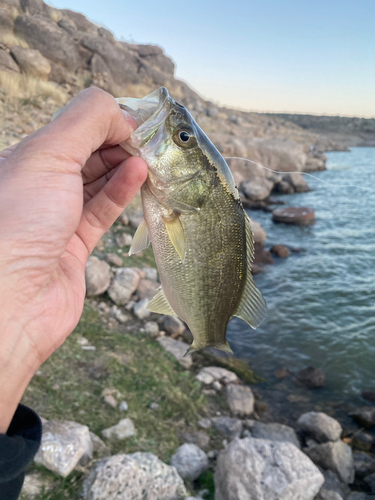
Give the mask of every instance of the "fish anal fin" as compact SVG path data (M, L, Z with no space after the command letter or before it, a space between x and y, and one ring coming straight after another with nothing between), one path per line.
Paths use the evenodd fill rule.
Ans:
M200 350L202 348L197 347L195 344L195 342L193 342L189 347L183 357L185 357L190 354L194 352L196 352Z
M261 293L256 286L251 271L251 264L253 260L254 250L254 246L252 230L249 222L246 216L246 242L247 256L246 261L247 267L246 280L240 303L234 315L244 320L254 329L261 324L261 322L265 319L267 307L264 299Z
M150 244L150 241L148 227L146 222L143 218L134 235L133 240L129 252L129 256L147 248Z
M233 352L228 342L229 341L224 341L226 342L217 346L214 346L215 348L224 352L228 354L233 354Z
M165 225L168 235L176 251L182 261L184 261L185 256L186 252L186 241L184 231L179 216L173 213L173 216L169 218L164 218L163 216L163 221Z
M154 296L154 297L151 301L148 306L148 311L166 315L177 316L177 315L172 308L169 303L162 289Z

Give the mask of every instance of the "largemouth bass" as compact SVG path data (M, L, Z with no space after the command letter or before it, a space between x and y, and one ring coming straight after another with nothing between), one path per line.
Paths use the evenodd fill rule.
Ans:
M254 283L250 268L254 255L254 243L249 219L242 206L233 177L225 161L185 108L170 97L163 87L142 99L124 98L117 99L120 106L133 116L139 126L122 145L130 154L142 157L148 165L148 177L141 190L144 219L136 231L130 253L136 253L152 243L161 282L161 289L149 304L149 311L177 316L187 324L195 339L187 352L192 352L208 346L232 353L225 335L228 322L232 316L240 317L255 329L264 318L266 307L265 301Z

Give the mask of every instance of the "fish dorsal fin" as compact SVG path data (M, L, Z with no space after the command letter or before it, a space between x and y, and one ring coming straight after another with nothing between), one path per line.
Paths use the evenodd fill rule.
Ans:
M246 215L246 232L247 266L246 281L241 300L237 310L234 315L244 320L253 328L255 328L261 324L265 317L267 308L266 303L261 293L255 285L251 271L251 266L254 256L254 244L252 231L248 217Z
M178 215L175 215L171 218L163 218L164 223L169 237L173 245L181 260L184 261L185 256L186 252L186 241L184 231L180 219Z
M129 252L129 256L136 253L147 248L150 244L150 240L149 236L148 227L146 222L143 218L142 221L138 227L134 235L132 243Z
M177 315L172 308L164 294L163 290L161 288L160 290L154 297L151 301L148 306L149 311L157 313L166 315L177 316Z

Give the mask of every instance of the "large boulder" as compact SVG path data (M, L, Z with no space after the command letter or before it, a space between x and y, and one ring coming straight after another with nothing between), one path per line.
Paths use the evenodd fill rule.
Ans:
M123 305L127 303L132 295L136 291L141 277L140 272L138 268L130 268L120 268L116 269L114 278L113 278L109 288L108 293L113 302L118 305Z
M63 16L71 21L75 25L76 29L82 32L89 33L97 34L98 30L97 26L96 26L88 20L86 16L79 12L74 11L67 9L63 9L60 11Z
M21 46L13 46L11 50L11 54L21 69L22 73L29 75L42 80L47 80L51 71L51 66L48 60L41 54L39 50L20 47Z
M43 56L63 67L71 71L75 71L79 65L79 55L75 44L70 35L51 20L45 17L21 15L16 18L14 26L15 33L22 35L32 48L39 50Z
M300 449L301 447L299 440L294 429L288 426L282 424L276 423L264 423L257 421L255 421L251 428L251 432L253 437L259 439L266 439L271 441L284 442L289 442L293 444Z
M20 72L20 68L10 54L9 54L4 50L0 50L0 71L13 71L18 73Z
M306 155L303 149L303 145L294 142L286 139L258 139L254 138L248 145L249 158L254 160L271 169L279 172L302 171L306 162Z
M192 481L196 480L208 467L208 458L205 452L196 445L191 443L185 443L177 449L173 456L172 455L171 463L176 469L182 478Z
M321 412L309 412L301 415L297 422L298 429L304 436L312 438L319 443L323 443L329 441L335 441L339 440L342 432L342 428L339 422L335 419Z
M86 463L92 458L93 452L93 444L88 427L71 421L61 421L54 420L43 423L43 429L41 445L35 457L35 462L44 466L59 476L66 477L80 463Z
M83 486L83 500L178 500L188 496L182 479L173 466L168 466L151 453L136 452L138 453L117 455L96 462Z
M227 398L228 404L232 414L240 416L250 416L254 411L254 403L255 401L254 396L250 388L246 386L239 385L233 384L229 384L226 389L227 394Z
M336 473L343 482L350 485L354 480L354 462L351 448L341 440L334 442L328 442L321 444L311 444L303 450L311 459L315 463L323 468L328 469Z
M87 262L85 273L86 285L86 292L87 296L94 296L102 294L107 290L110 284L111 276L110 267L107 262L101 260L94 256L90 256Z
M244 180L240 185L240 189L250 201L261 201L269 197L273 188L274 183L264 177L256 177L258 178Z
M324 481L324 477L312 461L292 444L287 442L273 442L261 439L247 438L233 440L227 448L219 454L215 475L215 500L313 500L319 491Z

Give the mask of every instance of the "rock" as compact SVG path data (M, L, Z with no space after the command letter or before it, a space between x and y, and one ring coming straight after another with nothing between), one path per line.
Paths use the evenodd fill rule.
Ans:
M240 419L222 416L218 417L213 417L212 421L216 429L227 436L231 439L233 439L240 436L242 431L242 423Z
M126 323L131 319L130 315L127 314L123 312L120 308L115 305L113 305L110 309L110 310L109 314L122 324Z
M273 442L261 439L248 438L236 439L230 443L226 449L220 452L215 473L215 500L313 500L324 482L324 477L311 460L293 445L287 442Z
M371 495L367 495L366 493L360 492L353 492L345 499L348 500L369 500L373 499L373 496Z
M288 248L283 245L279 244L271 247L270 251L271 253L276 255L281 258L287 258L290 256L290 252Z
M230 384L226 386L227 399L230 410L234 415L243 416L250 416L254 411L254 396L250 388L245 386Z
M159 327L157 323L152 321L148 321L150 322L146 322L144 326L145 333L152 338L156 338L159 334Z
M250 219L250 224L253 232L254 242L255 243L263 244L266 240L267 236L265 231L264 230L258 222L252 219Z
M108 289L108 294L115 304L119 305L123 305L127 303L130 299L131 295L135 292L138 286L140 279L140 274L138 268L119 268L115 270L115 276L112 281Z
M180 363L180 365L187 369L191 367L193 361L191 355L189 354L185 356L186 353L189 347L188 344L185 343L166 336L161 336L156 339L162 347L173 356L174 356L176 360Z
M299 381L305 385L309 389L321 387L325 386L325 376L322 371L311 366L298 372L296 375Z
M103 399L105 403L113 408L116 408L117 406L117 402L113 395L111 394L107 394Z
M114 253L109 253L104 256L105 261L116 266L121 267L123 264L123 260L118 254Z
M260 201L265 199L269 196L273 188L273 184L274 183L263 177L256 177L258 178L249 179L242 182L240 186L240 190L244 193L247 198L252 201Z
M216 380L226 385L230 383L233 383L238 382L238 378L236 374L224 368L219 367L215 366L209 366L211 367L206 367L202 369L200 373L204 372L210 375Z
M213 383L214 382L214 378L210 374L205 372L206 371L201 370L195 377L197 381L204 385L209 385Z
M342 496L338 493L334 491L325 489L326 488L322 487L318 494L315 498L315 500L344 500Z
M198 420L198 426L204 429L208 429L211 428L212 424L210 419L205 418L201 418L203 419Z
M128 410L128 405L126 401L121 401L119 406L119 410L123 412Z
M208 467L208 457L204 451L194 444L186 443L179 447L172 457L171 462L172 466L174 466L181 477L188 480L193 481L197 479Z
M201 431L196 431L198 432L189 432L181 433L180 436L180 441L187 443L193 444L204 450L208 448L210 440L210 438L206 433Z
M187 493L182 479L174 467L168 466L151 453L138 453L117 455L96 462L83 486L83 500L93 500L97 499L114 500L175 500L186 497Z
M215 381L214 381L212 385L213 389L217 392L221 391L223 387L220 383L221 382Z
M44 488L44 494L51 490L53 487L49 480L48 483L41 473L36 471L25 475L24 482L22 488L22 498L27 498L27 500L35 499L39 498L42 494Z
M370 487L372 493L375 493L375 473L369 475L364 478L364 482Z
M277 378L282 380L283 379L291 375L290 371L288 369L282 368L283 369L279 369L274 372L274 376Z
M366 428L371 428L375 426L375 407L361 407L350 413L349 414L352 418L362 426Z
M76 26L77 30L84 32L90 32L96 34L98 30L96 26L88 20L86 16L81 13L77 12L67 9L63 9L59 11L70 20Z
M0 50L0 71L9 70L20 73L20 69L19 67L13 58L4 50Z
M358 477L362 478L366 476L375 472L375 457L371 456L366 453L362 452L357 452L353 454L355 472Z
M71 35L75 35L77 31L77 28L75 24L69 19L63 18L57 23L58 25L59 26L66 31Z
M170 334L173 337L182 335L185 329L186 328L184 323L177 317L173 316L166 316L164 320L162 325L164 330Z
M140 319L144 319L150 316L150 311L148 310L148 306L150 302L150 300L146 298L144 299L139 301L134 305L133 310L134 314Z
M33 77L44 80L48 80L48 77L51 71L51 66L48 60L41 54L39 50L25 48L18 46L13 46L11 50L11 54L16 61L22 72Z
M94 256L90 256L88 259L85 272L86 284L86 292L87 296L93 296L103 294L108 288L110 284L111 276L110 271L110 266L105 262L101 260Z
M117 246L122 247L126 246L130 246L132 244L133 238L130 234L125 233L121 233L116 235L115 238Z
M123 213L119 216L118 221L119 223L120 221L123 225L128 226L129 224L129 219L125 212ZM94 58L96 55L95 53Z
M276 423L264 423L257 421L252 421L251 432L253 437L259 439L267 439L271 441L282 442L289 442L295 445L300 450L301 446L297 436L293 428L282 424Z
M310 437L319 443L323 443L329 441L335 441L339 440L342 432L342 427L338 421L322 412L309 412L301 415L297 422L298 430L305 436Z
M297 192L299 193L312 191L311 190L303 177L301 173L292 173L284 174L283 177L283 181L284 181L290 184L293 189L293 192Z
M375 401L375 391L365 391L367 392L362 392L361 395L363 398L369 401Z
M122 419L115 425L103 430L101 434L102 434L103 438L107 439L114 442L123 440L132 436L135 435L135 430L134 425L131 419L127 418Z
M149 407L152 410L156 410L160 408L160 405L158 403L154 402L152 402Z
M33 48L39 50L43 56L52 61L71 71L76 71L79 65L79 57L76 46L70 35L51 20L44 17L21 15L15 19L14 28L15 33L21 35L28 43Z
M93 453L93 445L88 427L71 421L64 421L52 420L43 424L43 432L41 445L35 457L35 462L42 465L56 474L65 478L79 463L83 464L92 459Z
M90 431L90 436L92 441L94 454L101 458L106 456L110 456L110 451L107 445L95 434L91 432Z
M325 491L332 491L341 496L339 497L346 498L350 493L350 488L346 484L341 481L336 473L330 470L320 469L325 479L325 481L322 487Z
M352 446L357 449L360 450L367 452L371 451L373 446L374 446L375 440L373 435L369 433L365 432L360 432L359 434L355 435L352 439Z
M351 447L340 440L335 442L328 442L321 444L312 444L303 450L316 464L337 473L339 477L344 483L351 484L354 480L354 465Z
M137 288L137 294L141 300L146 298L150 300L155 296L158 291L160 284L155 281L152 281L148 279L141 279Z
M306 207L287 207L285 208L278 208L272 212L272 218L274 222L280 222L288 224L303 225L310 225L315 223L315 213L314 209Z
M7 8L7 6L1 5L0 8L0 29L1 33L10 32L14 31L13 30L13 13L11 8Z
M151 281L157 281L158 277L158 274L157 269L149 267L145 267L141 269L145 274L145 278Z

